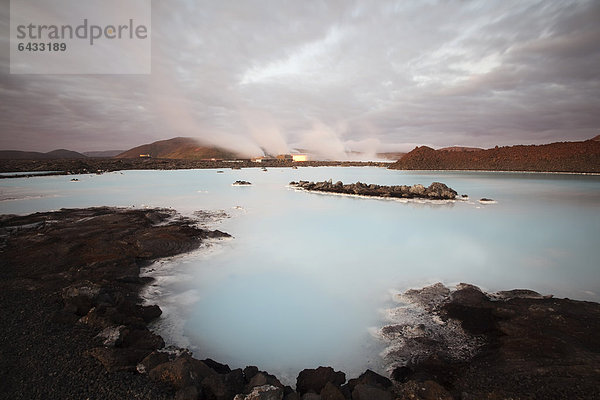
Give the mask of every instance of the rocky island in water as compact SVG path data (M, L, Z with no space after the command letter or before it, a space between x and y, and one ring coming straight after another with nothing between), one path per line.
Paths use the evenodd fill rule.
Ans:
M416 184L411 186L403 185L395 185L389 186L373 184L369 184L358 182L350 184L344 184L340 181L333 183L331 179L327 181L315 182L304 181L294 182L290 182L290 186L309 191L375 197L390 198L417 199L442 200L454 200L457 196L457 192L441 182L433 182L430 186L426 187L420 184Z

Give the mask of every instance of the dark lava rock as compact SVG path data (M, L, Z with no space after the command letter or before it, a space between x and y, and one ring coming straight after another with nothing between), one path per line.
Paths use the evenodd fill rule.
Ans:
M431 380L421 381L415 381L411 380L398 388L396 388L396 394L398 398L405 399L434 400L454 400L454 397L442 386L436 382Z
M248 393L251 389L257 386L261 386L268 385L279 387L283 389L284 385L273 375L267 373L267 372L262 371L253 375L251 379L249 379L246 388Z
M229 366L225 364L222 364L209 358L207 359L202 360L205 364L219 374L226 374L231 372L231 370Z
M162 311L158 305L151 305L147 306L140 306L140 314L142 318L146 323L150 322L159 317L162 315Z
M112 372L124 370L133 371L136 369L137 364L149 354L149 350L142 349L130 348L120 349L112 347L98 347L87 351L87 354L97 359L105 367L107 371Z
M251 381L249 380L256 375L259 371L258 367L254 366L248 366L243 369L243 371L244 375L247 381Z
M390 392L377 387L364 384L357 384L352 392L352 400L392 400L392 395Z
M147 376L135 372L136 366L164 344L161 338L147 330L146 323L160 315L160 308L140 306L139 289L149 281L139 277L140 265L155 258L173 255L198 247L204 238L225 235L196 228L194 221L179 217L173 210L155 209L137 210L99 207L84 209L65 209L22 216L1 216L0 221L0 303L6 311L1 313L0 356L0 397L15 399L57 399L72 398L95 399L148 398L156 399L173 398L174 391L160 381L150 381Z
M421 302L417 298L414 304L421 304L427 314L439 319L446 328L457 326L454 331L424 330L421 342L425 347L425 357L410 359L406 365L395 368L391 377L397 382L393 390L399 398L442 399L460 398L465 399L583 399L600 398L600 371L596 367L600 361L600 337L596 334L600 327L600 304L566 299L556 299L523 289L488 295L473 285L459 284L456 290L431 302L431 295ZM468 342L477 344L466 352ZM415 333L416 326L408 330Z
M144 349L155 350L163 348L165 344L161 336L155 334L151 332L147 329L132 329L127 331L123 337L121 347L132 347L140 349Z
M175 395L175 400L198 400L200 397L200 391L196 388L198 387L191 385L193 386L188 386L177 391Z
M239 394L235 396L234 400L281 400L284 398L283 390L281 388L269 385L254 387L251 392L247 395ZM300 400L300 398L295 392L285 396L285 400Z
M392 379L397 382L404 383L408 381L408 379L414 372L410 367L406 366L395 367L391 375Z
M331 382L327 382L324 388L320 391L321 400L345 400L345 396L341 392L340 388L332 384Z
M359 384L365 384L370 386L374 386L386 390L393 385L391 381L387 378L376 373L370 370L367 370L356 379L351 379L348 381L348 385L351 390L354 390L354 387Z
M300 372L297 378L296 389L300 394L311 392L316 394L320 393L327 383L327 381L338 387L345 383L346 379L344 372L335 371L330 367L322 367L322 366L315 369L306 369Z
M153 351L140 362L136 367L137 371L141 373L146 373L153 369L157 366L161 364L169 362L169 355L166 353L158 351Z
M149 372L149 376L152 380L165 382L177 389L181 389L193 385L197 385L206 378L218 374L201 361L194 359L188 355L184 354L173 360L158 365Z
M427 188L422 185L418 184L411 186L402 185L398 186L384 186L372 184L367 184L359 182L344 185L341 181L333 184L331 178L329 181L315 182L302 181L296 182L290 182L290 186L297 187L309 191L313 191L377 197L392 198L415 198L437 200L452 200L456 198L457 192L442 183L434 182Z
M209 400L226 400L231 399L238 393L243 392L245 384L246 383L241 369L237 369L225 375L219 374L210 375L201 381L201 385L204 396Z

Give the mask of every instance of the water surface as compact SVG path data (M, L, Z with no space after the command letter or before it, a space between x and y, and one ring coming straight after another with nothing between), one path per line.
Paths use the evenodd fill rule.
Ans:
M325 168L221 170L129 171L99 175L79 175L79 182L71 182L71 175L0 181L0 205L2 213L24 213L68 207L82 207L98 205L172 207L189 216L196 210L224 210L230 217L211 224L235 237L190 254L163 261L148 273L158 278L147 294L166 311L159 328L172 343L191 346L199 357L211 357L237 368L252 364L291 379L303 368L330 365L353 376L368 368L380 370L379 344L369 333L369 328L382 324L381 310L389 305L391 291L421 286L439 281L449 285L467 281L490 291L523 288L583 300L600 301L600 177L589 175L518 173L392 171L379 168ZM443 182L461 193L469 193L470 201L441 204L358 198L295 191L286 186L290 180L331 180L348 183L358 181L388 185ZM236 180L252 181L250 188L230 185ZM480 197L494 198L496 204L479 204Z

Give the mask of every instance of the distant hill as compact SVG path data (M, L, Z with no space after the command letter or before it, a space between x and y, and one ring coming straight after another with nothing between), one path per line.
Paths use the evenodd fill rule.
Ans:
M452 146L450 147L446 147L438 149L438 150L445 151L476 151L483 150L482 148L472 147L456 146Z
M45 153L49 158L54 159L69 159L86 158L86 156L82 154L77 152L64 149L58 149Z
M97 158L108 158L116 156L126 151L124 150L108 150L104 151L89 151L81 153L88 157Z
M85 155L77 152L64 149L58 149L53 151L45 153L39 152L32 152L12 150L0 150L0 159L18 159L22 160L53 159L72 159L87 158Z
M232 159L239 158L239 155L231 151L213 146L209 146L201 143L195 139L191 138L178 137L173 139L163 140L139 146L126 151L116 156L118 158L138 158L142 155L149 155L154 158L181 159L199 160L202 159Z
M543 145L523 145L500 147L477 151L457 151L437 150L424 146L415 148L389 167L391 169L414 170L487 170L510 171L541 171L564 172L600 172L600 141L594 140L589 140L581 142L560 142Z
M600 141L600 135L598 135L593 138L590 140L596 141Z

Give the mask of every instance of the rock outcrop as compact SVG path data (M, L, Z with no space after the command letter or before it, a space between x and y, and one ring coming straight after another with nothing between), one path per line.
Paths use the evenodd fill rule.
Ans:
M600 172L600 142L593 139L580 142L560 142L542 145L523 145L499 147L484 150L466 151L450 151L446 149L435 150L426 146L417 147L389 167L390 169L411 170L480 170L503 171Z
M388 198L418 199L441 200L455 200L458 193L441 182L434 182L428 187L418 184L410 186L402 185L387 186L357 182L352 184L344 184L340 181L333 183L331 179L329 181L315 182L302 181L296 182L290 182L290 186L295 187L309 191L355 195Z
M472 284L460 284L452 291L439 283L419 290L408 290L397 298L401 306L389 311L392 323L381 329L381 336L389 345L386 355L387 360L393 368L392 377L395 381L395 393L401 398L438 399L499 399L512 398L577 399L600 398L600 371L595 367L600 361L600 338L592 333L600 328L600 304L562 299L557 299L528 290L514 290L488 294Z

